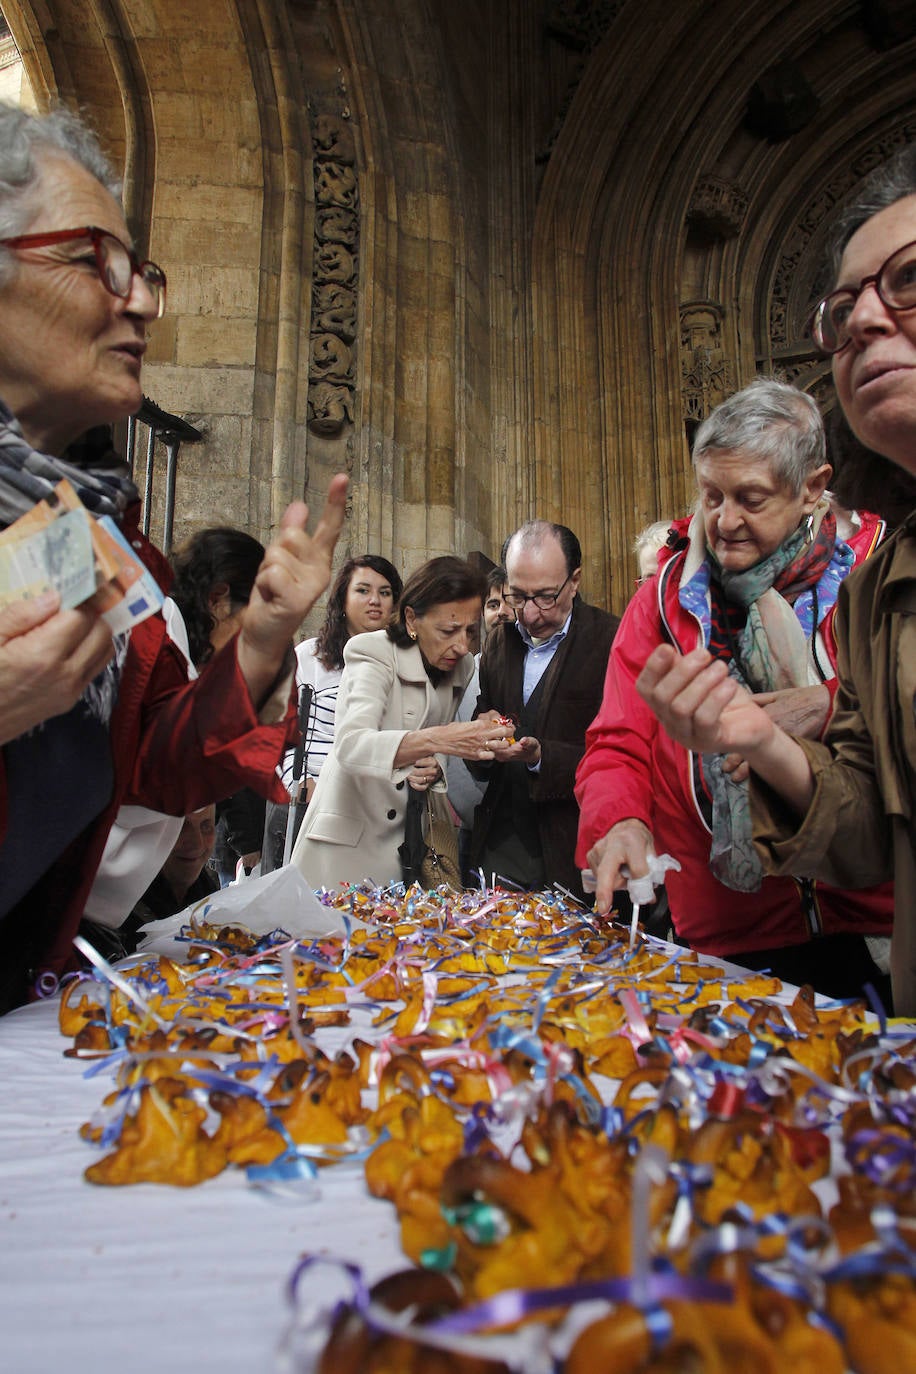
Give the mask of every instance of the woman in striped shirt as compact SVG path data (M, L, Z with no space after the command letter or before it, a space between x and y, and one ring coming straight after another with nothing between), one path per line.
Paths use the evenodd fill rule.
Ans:
M325 620L317 636L303 641L297 647L297 687L310 686L312 693L306 732L306 752L304 760L304 792L301 797L300 811L304 811L324 763L333 746L337 695L344 664L343 652L346 644L353 635L386 627L394 615L402 589L402 580L391 562L377 554L363 554L346 560L339 571L329 596ZM267 861L264 870L280 865L286 826L286 808L268 804L268 833L272 837L271 852L279 845L280 853ZM294 751L290 749L284 758L280 775L288 790L292 788Z

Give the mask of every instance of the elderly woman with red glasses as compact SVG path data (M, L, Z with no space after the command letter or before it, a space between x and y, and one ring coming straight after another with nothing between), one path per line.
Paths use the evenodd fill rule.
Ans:
M916 1011L916 511L885 545L841 587L837 623L839 688L824 743L798 739L783 732L703 649L678 657L670 647L657 649L646 663L638 688L674 739L693 748L740 752L751 766L756 846L769 872L813 874L852 888L894 877L895 903L891 966L895 1011L911 1017ZM916 475L916 149L910 148L872 175L837 229L835 287L817 307L813 319L814 340L833 360L833 375L841 405L853 431L864 444Z
M57 976L72 957L72 940L113 819L122 801L136 802L173 815L187 814L248 784L269 792L293 720L291 635L329 581L331 555L343 519L346 479L333 482L325 514L312 539L305 534L306 506L291 505L259 571L240 630L192 684L158 614L114 636L91 602L64 610L55 592L5 605L0 621L0 1010L56 986ZM138 496L124 469L94 455L86 433L136 413L143 399L140 380L147 328L164 310L166 275L154 263L137 259L112 174L91 131L64 110L41 118L3 105L0 121L0 527L7 527L52 495L55 485L66 477L93 518L110 516L155 574L166 575L164 562L137 532Z

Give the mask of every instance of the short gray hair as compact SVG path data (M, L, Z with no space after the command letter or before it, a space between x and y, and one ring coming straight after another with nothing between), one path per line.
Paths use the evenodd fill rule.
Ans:
M121 186L100 146L97 136L79 116L62 106L44 115L37 115L0 101L0 238L14 237L23 232L35 209L29 202L29 193L40 179L42 158L50 153L67 156L94 176L116 199L120 199ZM8 250L0 248L0 282L9 275L12 258Z
M720 452L740 451L751 459L769 461L774 476L798 495L808 476L827 461L824 426L817 404L809 395L773 378L759 377L717 407L696 431L693 453L694 466L707 455Z
M854 196L842 209L829 242L829 258L835 279L845 247L858 229L876 214L903 199L916 193L916 145L910 145L901 150L885 163L873 169Z

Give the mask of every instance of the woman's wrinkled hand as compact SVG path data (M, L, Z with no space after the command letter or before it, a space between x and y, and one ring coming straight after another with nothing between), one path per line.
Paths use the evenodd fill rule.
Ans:
M765 710L770 719L786 733L810 739L819 739L830 715L831 699L829 689L823 683L807 686L755 694L753 701ZM746 760L739 754L730 754L725 758L724 770L736 782L742 782L748 778L750 770Z
M114 656L114 645L108 624L87 606L61 612L58 594L49 592L35 598L14 602L0 610L0 744L12 740L51 717L66 713L77 703L88 685Z
M686 748L699 753L741 754L744 758L771 740L776 727L770 716L736 680L729 676L727 663L712 658L705 649L695 649L683 656L668 645L661 645L652 652L636 682L637 690L653 711L671 738Z
M489 711L468 722L455 721L441 729L447 743L446 752L462 758L479 761L491 761L496 757L495 750L514 733L514 724L494 711Z
M828 687L822 683L801 687L795 687L772 692L756 694L754 699L777 725L787 733L810 739L820 738L829 718L831 707L831 696Z
M407 782L412 789L419 791L426 791L442 777L442 770L437 759L433 756L417 760L407 777Z
M587 858L596 883L595 908L598 913L606 913L612 908L614 891L626 888L628 877L644 877L649 871L648 855L655 852L652 833L642 821L636 818L625 818L613 826L602 839L598 840L588 851Z

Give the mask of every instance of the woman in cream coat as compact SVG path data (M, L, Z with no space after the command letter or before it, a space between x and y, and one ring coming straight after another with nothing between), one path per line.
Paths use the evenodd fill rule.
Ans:
M492 712L470 723L453 720L472 669L486 580L457 557L432 558L407 580L395 621L386 629L352 637L344 649L345 665L338 696L334 748L322 770L292 856L312 887L334 888L347 881L369 879L381 885L402 878L398 848L404 838L407 789L445 791L443 756L483 760L493 758L489 745L506 738L513 729Z

